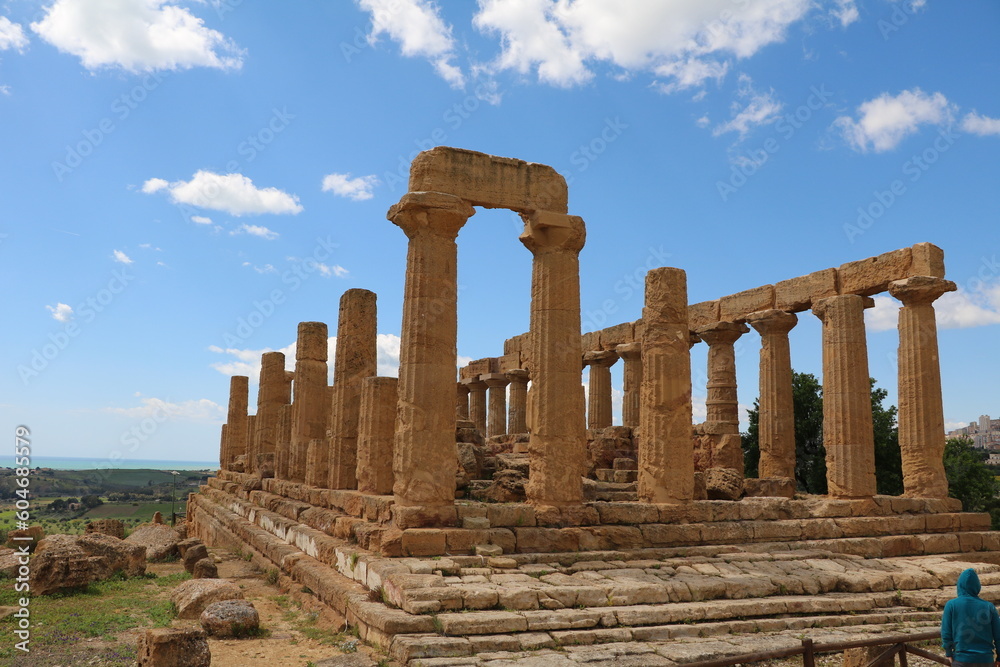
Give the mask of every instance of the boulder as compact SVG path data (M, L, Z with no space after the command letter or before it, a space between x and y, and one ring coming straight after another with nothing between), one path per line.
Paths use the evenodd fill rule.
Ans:
M22 555L17 550L0 547L0 572L10 578L15 578L18 574L19 567L21 566L20 559Z
M486 500L494 502L523 502L525 498L524 483L528 480L519 470L509 469L500 471L495 474L491 483L480 495Z
M76 538L76 543L87 555L102 557L107 560L107 571L100 573L100 578L106 578L119 571L129 577L138 577L144 575L146 568L146 547L128 543L115 537L101 533L92 533Z
M243 599L243 594L237 585L225 580L217 579L192 579L178 585L170 597L176 608L179 619L197 619L207 606L217 601Z
M169 526L161 524L147 524L139 527L124 540L128 543L146 547L146 556L148 561L159 561L177 555L177 545L181 538L179 534Z
M218 572L217 565L211 557L201 559L195 562L192 571L192 577L195 579L214 579L218 578Z
M708 499L713 500L737 500L741 497L743 490L743 476L740 471L730 468L709 468L705 473L705 486Z
M36 595L43 595L60 590L83 587L98 579L108 568L107 560L102 557L88 555L76 542L72 536L62 535L52 535L40 541L31 562L30 582L31 592Z
M152 519L152 523L160 525L164 524L162 514L160 511L155 511Z
M39 525L35 525L24 529L14 530L8 531L7 538L6 547L16 549L21 546L27 544L30 552L34 551L40 542L45 536L44 529Z
M191 547L199 544L203 544L202 540L198 538L187 538L177 542L177 547L180 558L184 558L186 551Z
M158 628L146 630L139 638L137 649L137 667L210 667L211 655L207 639L203 631L195 628Z
M121 520L115 519L98 519L87 523L85 529L85 534L98 533L111 536L121 540L125 538L124 524Z
M200 622L202 627L209 636L218 637L242 637L256 633L259 628L259 614L251 602L246 600L226 600L213 603L207 606L200 616Z
M210 558L207 548L204 544L199 542L199 543L188 547L185 551L182 559L185 570L193 574L194 564L200 560Z

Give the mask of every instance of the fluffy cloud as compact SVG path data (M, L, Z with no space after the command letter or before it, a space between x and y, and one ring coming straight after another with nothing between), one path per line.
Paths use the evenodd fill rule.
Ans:
M203 216L191 216L190 219L193 222L197 224L209 225L213 223L212 222L211 218ZM153 180L160 180L158 179L150 179Z
M117 262L122 263L127 265L133 263L133 259L129 258L127 254L119 250L115 249L113 252L113 259Z
M317 261L316 267L322 277L345 277L349 272L346 268L339 265L328 265Z
M31 29L43 39L62 51L78 57L87 69L120 68L130 72L185 69L201 66L226 70L239 68L242 64L242 53L236 45L218 31L206 28L202 20L186 9L162 0L57 0L46 8L43 19L31 24Z
M330 192L338 196L345 197L353 201L370 200L373 196L372 190L381 182L375 175L370 175L351 178L349 173L331 173L323 178L321 191Z
M297 214L303 210L298 197L274 188L257 188L250 178L238 173L220 174L199 169L189 181L178 181L170 183L161 178L151 178L143 184L141 191L148 194L166 190L174 203L185 204L202 208L222 211L234 216L265 214Z
M895 148L906 136L916 133L923 124L947 125L952 122L956 109L939 91L929 95L918 88L903 91L894 97L886 93L863 103L857 109L859 117L855 120L847 115L835 119L834 125L853 149L860 152L871 150L882 152Z
M175 403L163 399L151 398L141 398L140 405L128 408L106 408L104 411L109 413L123 415L132 419L139 419L152 418L158 421L174 420L219 422L224 420L226 412L223 407L208 399L191 400Z
M774 91L770 90L765 93L760 93L753 88L751 78L745 74L740 76L738 97L746 102L734 101L734 115L732 119L714 128L712 134L716 136L730 132L738 132L741 139L751 130L757 126L769 124L777 120L783 105L774 99Z
M5 50L13 49L21 52L28 44L28 40L19 24L13 23L6 17L0 16L0 51Z
M669 80L657 87L667 93L723 77L732 59L748 58L767 45L784 40L788 27L804 17L813 6L812 0L757 0L748 3L729 0L649 0L623 3L616 0L479 0L479 11L474 18L474 25L483 32L500 35L502 44L496 67L527 73L535 69L541 82L562 86L583 84L593 78L592 64L605 63L628 71L648 70ZM833 4L850 19L850 3L838 0Z
M259 237L269 241L278 238L279 234L266 227L262 226L244 224L231 232L230 235L246 234Z
M856 5L855 0L837 0L831 10L831 15L835 17L840 23L842 27L846 27L859 19L859 13Z
M73 317L73 311L72 307L66 304L59 302L55 306L45 305L46 309L50 311L54 320L61 322L67 322Z
M1000 324L1000 285L991 285L972 291L961 288L957 291L944 294L934 304L937 324L939 329L957 329ZM896 329L898 320L898 312L901 304L893 298L885 295L874 296L875 307L865 311L866 327L874 331Z
M438 7L431 0L358 0L359 7L371 14L372 30L368 37L369 43L374 44L380 35L385 34L400 44L403 55L410 57L425 57L433 64L438 74L454 87L461 87L464 83L464 77L460 69L451 62L455 56L455 44L451 34L452 30L441 17Z
M961 123L961 129L966 132L981 136L996 135L1000 135L1000 119L983 116L974 111L972 111L965 116Z

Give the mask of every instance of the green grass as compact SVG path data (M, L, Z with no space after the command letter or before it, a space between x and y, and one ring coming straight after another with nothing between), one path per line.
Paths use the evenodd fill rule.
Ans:
M169 520L171 509L171 502L134 503L129 502L121 503L107 503L90 510L82 517L85 521L89 520L106 518L125 519L136 519L147 522L151 520L154 513L160 511L165 520ZM177 501L174 505L176 511L183 511L183 503Z

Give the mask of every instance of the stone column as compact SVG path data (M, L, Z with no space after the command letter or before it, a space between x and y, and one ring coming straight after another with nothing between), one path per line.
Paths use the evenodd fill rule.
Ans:
M280 406L290 402L290 383L286 382L285 369L285 355L280 352L267 352L262 354L257 403L257 416L252 459L253 471L261 476L273 476L275 469L275 458L280 416Z
M224 469L230 470L236 457L246 454L246 446L248 435L247 420L249 388L249 380L247 376L231 376L226 435L226 445L223 452L225 459L221 464Z
M521 369L510 369L505 374L510 384L507 432L512 434L527 433L526 416L527 386L529 379L528 371Z
M694 476L691 393L691 373L686 280L685 271L675 268L664 267L650 270L646 275L644 307L642 313L644 324L641 345L641 362L643 370L640 398L640 436L638 440L638 499L653 503L679 503L692 500L694 493Z
M583 364L590 367L589 378L587 421L589 429L602 429L612 426L612 393L610 368L618 359L618 354L614 351L588 351L583 356Z
M457 350L457 233L475 211L468 202L455 196L433 192L410 192L389 210L388 218L405 232L409 240L404 294L399 377L399 391L394 453L394 501L401 505L441 506L454 504L457 451L455 444L456 419L454 410Z
M349 289L341 296L338 321L336 350L334 364L334 388L331 410L331 440L329 473L326 483L331 489L352 489L357 487L357 444L361 389L363 378L375 376L377 372L376 348L377 332L376 293L362 289Z
M469 420L473 422L474 427L484 434L487 432L487 385L481 381L480 377L473 377L463 381L469 392Z
M709 345L707 369L708 373L706 408L706 421L703 426L705 433L712 438L711 467L735 469L742 475L744 468L739 422L735 353L734 342L750 329L744 323L719 322L698 328L695 332L698 337Z
M278 433L275 457L275 477L284 480L288 480L289 461L291 454L292 408L292 404L285 404L280 406L279 412Z
M482 374L481 379L488 388L488 413L487 436L495 436L504 435L507 431L506 416L506 387L509 381L504 374L500 373Z
M361 382L360 406L358 428L356 477L358 490L365 493L384 495L392 494L393 488L393 453L398 384L398 379L389 377L365 377Z
M898 352L898 430L902 461L904 492L906 496L928 498L947 498L948 484L943 465L944 445L944 421L936 322L933 302L944 293L957 290L954 282L934 277L916 276L889 283L889 293L904 304L899 313L898 327L900 340Z
M638 428L640 419L640 391L643 374L641 359L641 342L634 342L616 345L616 352L623 361L623 396L622 419L623 426L631 428Z
M325 440L328 408L327 395L327 324L320 322L301 322L298 326L295 373L293 387L291 447L289 454L288 479L294 482L305 483L307 470L314 470L321 466L325 470L328 465L328 448L313 446L313 461L308 461L310 441ZM314 476L311 481L319 481Z
M219 464L220 469L224 469L228 470L229 463L228 462L228 424L223 424L221 428L220 451L219 456L220 466Z
M460 421L469 421L469 400L470 390L465 384L460 381L456 383L456 418Z
M794 480L796 458L794 405L793 407L792 372L788 334L798 321L795 314L773 309L754 313L748 315L748 322L761 336L759 383L759 445L760 449L759 478L784 478Z
M864 323L864 310L873 300L857 295L843 295L821 299L813 304L812 311L822 321L823 359L823 435L826 454L828 493L832 497L847 498L872 497L876 492L873 429L866 339Z
M585 243L585 228L582 218L537 210L529 214L520 214L526 225L519 239L533 253L530 323L532 389L528 399L526 422L530 433L528 448L531 469L526 489L528 501L537 505L564 505L582 503L582 476L587 458L584 404L582 392L579 253Z

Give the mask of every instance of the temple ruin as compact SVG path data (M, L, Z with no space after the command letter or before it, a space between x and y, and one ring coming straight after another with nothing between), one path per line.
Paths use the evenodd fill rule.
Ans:
M934 300L956 286L945 278L943 252L929 242L689 305L683 268L656 267L647 273L642 318L581 334L579 254L587 238L583 219L569 213L566 181L548 166L439 146L415 157L408 190L387 216L408 238L398 379L376 375L376 296L367 290L350 289L341 296L332 386L328 385L327 324L299 323L294 373L286 371L284 355L271 351L262 356L255 415L248 414L248 377L233 377L217 476L188 500L192 532L210 544L239 547L340 611L368 642L380 644L402 660L477 653L476 637L506 633L523 649L529 631L544 630L557 645L559 632L602 626L638 639L637 628L659 627L682 616L598 618L580 625L580 609L644 609L692 600L780 595L700 589L690 577L683 590L641 578L625 592L607 589L592 599L540 589L516 599L472 584L509 568L601 561L640 562L685 556L724 559L724 554L823 553L873 559L1000 551L1000 534L989 532L989 515L963 513L959 502L950 498L943 465L944 426ZM457 236L477 207L510 209L525 222L519 240L532 255L530 331L498 344L497 355L457 368ZM902 497L877 496L864 310L885 291L899 300L898 421L905 491ZM797 494L789 332L810 312L821 321L827 496ZM747 334L760 336L760 477L745 478L739 428L735 343ZM707 345L707 419L693 425L691 348ZM613 424L611 367L623 364L622 425ZM478 631L446 612L498 609ZM921 589L920 580L897 577L891 589ZM532 626L533 610L545 610L554 620ZM870 594L891 588L857 586ZM803 595L817 591L787 583Z

